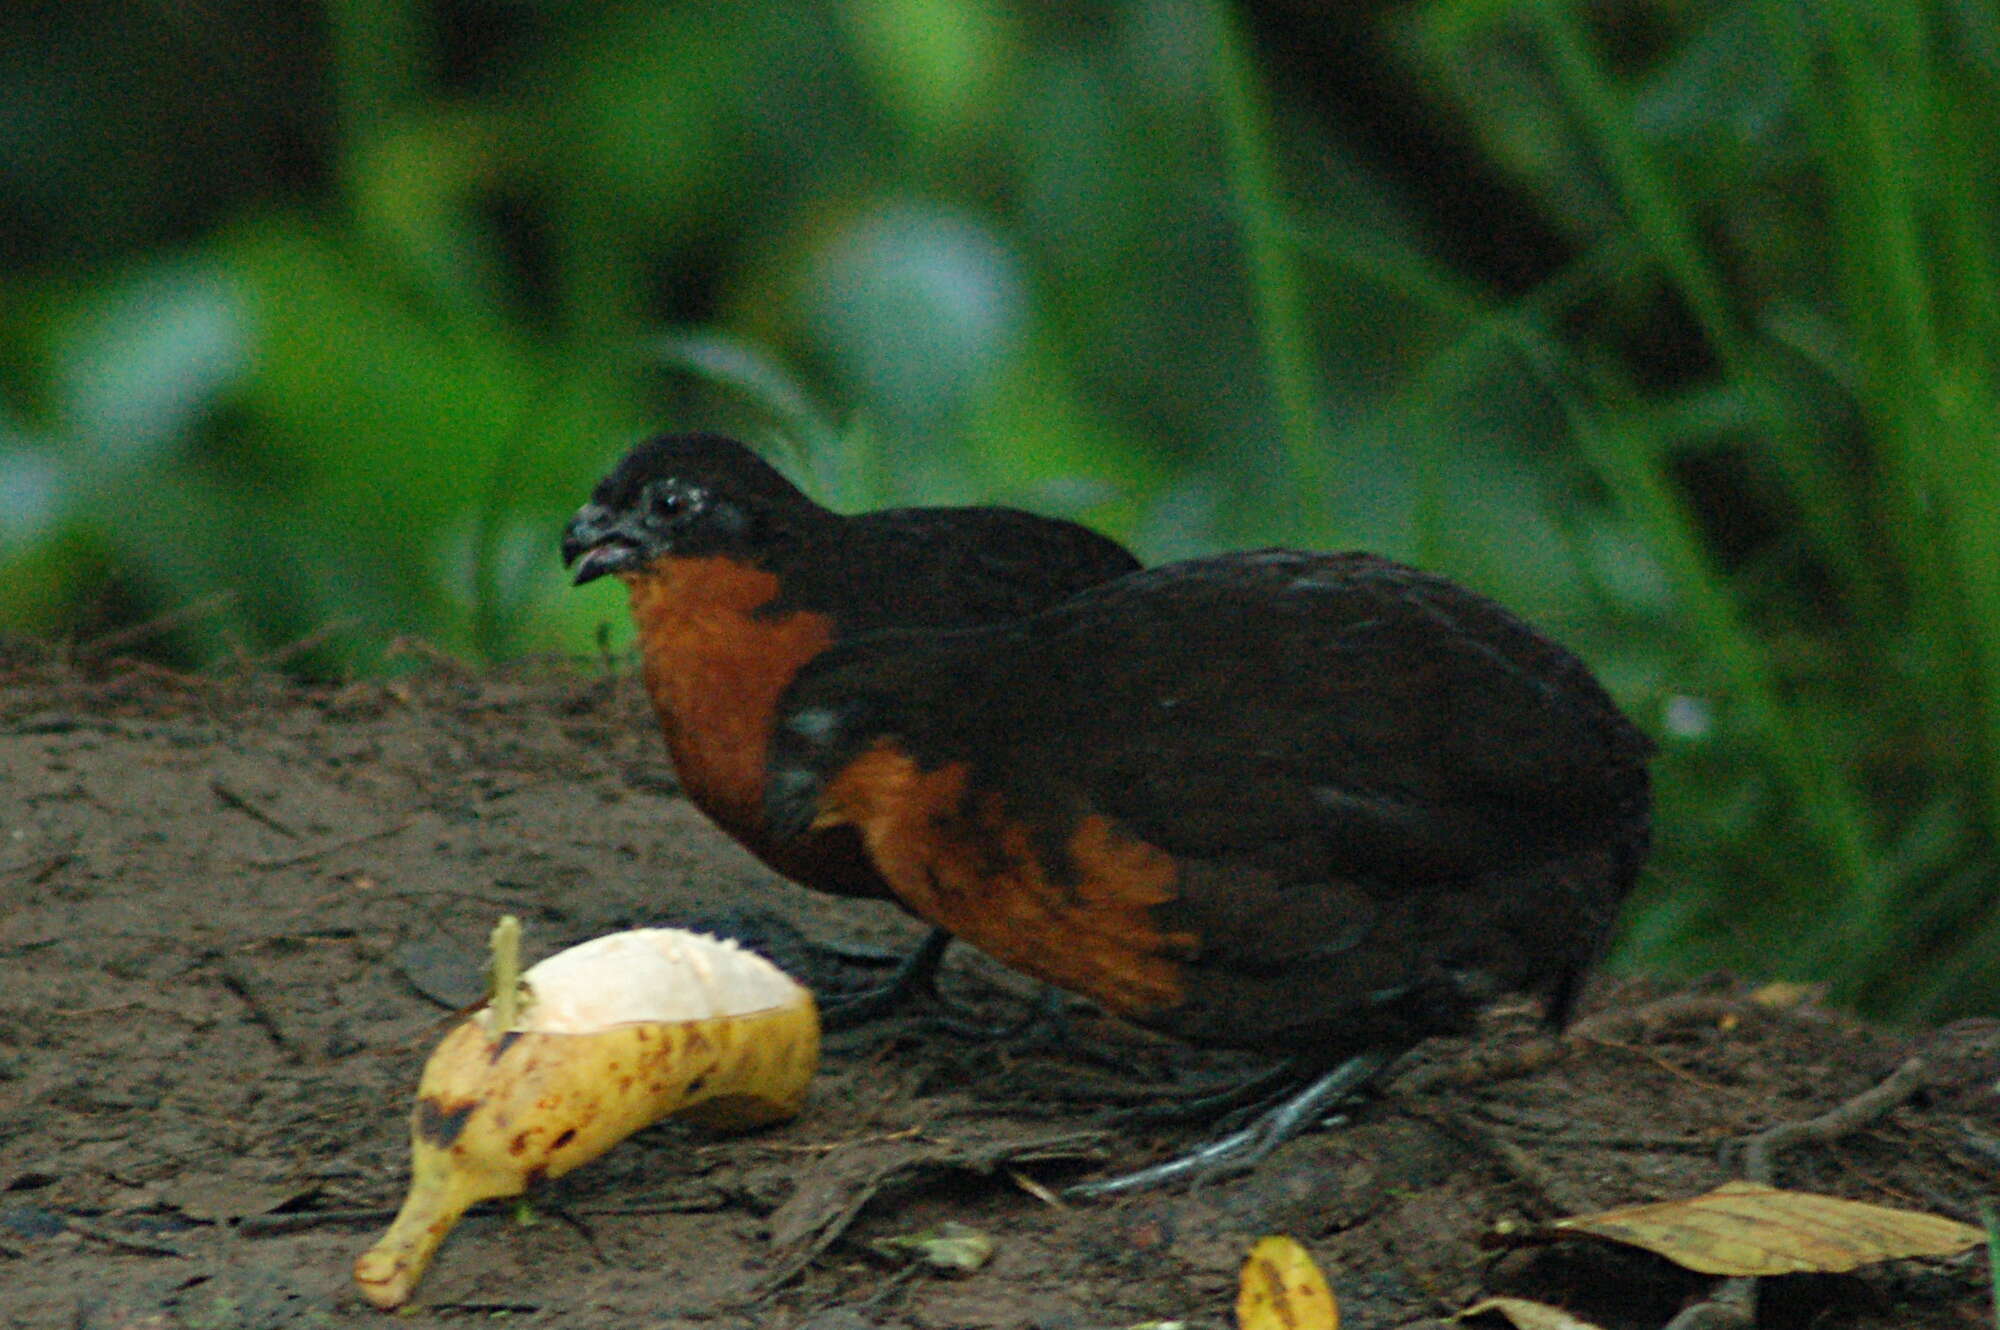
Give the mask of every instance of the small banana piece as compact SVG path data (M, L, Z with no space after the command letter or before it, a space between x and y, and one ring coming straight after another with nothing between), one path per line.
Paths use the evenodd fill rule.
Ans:
M364 1297L385 1310L405 1303L439 1245L467 1208L481 1200L510 1196L597 1158L627 1136L668 1115L718 1129L745 1129L796 1115L817 1065L819 1029L811 993L764 959L727 941L674 929L645 929L607 935L550 957L521 976L526 1001L510 1021L495 1021L495 1010L511 1006L512 985L498 978L495 1002L458 1025L435 1049L424 1069L411 1119L412 1181L406 1201L385 1236L356 1261L354 1275Z

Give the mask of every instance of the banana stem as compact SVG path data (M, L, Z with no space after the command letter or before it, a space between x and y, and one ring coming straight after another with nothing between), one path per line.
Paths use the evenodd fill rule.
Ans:
M492 1029L497 1035L513 1029L519 1012L520 982L520 944L522 929L518 916L506 915L497 923L490 936L490 1001Z

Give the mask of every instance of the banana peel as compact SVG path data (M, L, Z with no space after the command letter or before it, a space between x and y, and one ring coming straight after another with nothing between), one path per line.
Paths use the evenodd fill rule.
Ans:
M528 1000L512 1019L495 1020L499 1000L461 1023L438 1045L424 1068L411 1118L412 1183L402 1208L386 1234L355 1262L354 1276L363 1296L382 1309L405 1303L441 1243L466 1210L478 1201L512 1196L591 1161L634 1132L668 1116L723 1130L745 1129L792 1117L799 1110L818 1061L818 1016L809 992L768 962L726 941L677 930L648 928L599 938L548 959L521 976Z

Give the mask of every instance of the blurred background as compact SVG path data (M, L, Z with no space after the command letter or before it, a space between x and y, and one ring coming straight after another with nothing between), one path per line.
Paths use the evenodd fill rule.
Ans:
M716 0L340 0L280 7L241 0L12 0L0 20L0 628L86 659L137 653L182 670L277 668L332 679L393 669L399 634L471 661L622 649L630 637L617 588L567 592L555 553L561 523L615 456L651 430L716 427L753 441L834 507L994 500L1081 518L1156 560L1260 543L1370 547L1464 579L1575 644L1662 747L1659 849L1619 945L1624 966L1821 980L1870 1013L1915 1022L2000 1008L2000 414L2000 12L1984 0L1356 0L1076 0Z

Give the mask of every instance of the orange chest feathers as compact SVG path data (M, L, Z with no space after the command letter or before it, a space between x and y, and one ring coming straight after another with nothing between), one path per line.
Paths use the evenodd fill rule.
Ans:
M799 668L833 641L833 624L827 616L805 612L768 616L758 613L779 594L777 576L724 558L664 559L628 580L632 613L639 632L645 682L684 791L695 804L739 839L756 842L761 825L766 756L776 702Z
M1065 864L1045 863L1031 828L1009 818L998 796L971 789L962 762L923 772L908 755L885 743L850 763L827 786L825 805L833 819L854 821L862 831L872 858L896 894L914 912L1016 969L1085 996L1122 1015L1139 1018L1182 1001L1179 960L1195 950L1195 937L1163 932L1152 920L1152 908L1175 898L1179 869L1167 852L1127 834L1102 814L1083 815L1063 836Z

